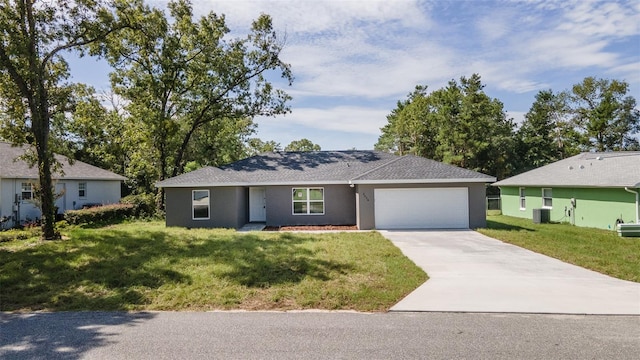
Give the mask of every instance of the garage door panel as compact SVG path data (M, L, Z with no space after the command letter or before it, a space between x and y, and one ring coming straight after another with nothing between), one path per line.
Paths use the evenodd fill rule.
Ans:
M440 228L469 228L468 193L468 188L404 188L400 189L374 189L375 217L376 228L381 229Z

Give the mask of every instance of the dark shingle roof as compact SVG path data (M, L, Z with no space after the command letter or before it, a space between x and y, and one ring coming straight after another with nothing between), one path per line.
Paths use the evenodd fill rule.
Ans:
M260 154L219 168L209 167L201 169L159 182L157 187L179 187L284 184L326 184L396 182L422 182L449 181L494 182L495 178L479 173L415 156L400 157L389 153L374 151L352 151L281 152Z
M527 186L572 187L640 187L640 152L606 152L604 153L584 153L505 179L492 185L496 186Z
M488 182L496 181L495 179L484 174L433 160L411 155L398 157L393 161L359 176L354 179L362 181L367 180L448 180L473 179L479 179Z
M38 179L37 167L31 167L24 161L19 158L25 154L25 148L20 146L15 147L8 143L4 142L0 142L0 178L11 178ZM61 155L55 155L55 157L62 165L62 169L65 175L56 174L52 175L54 179L101 180L126 180L126 178L120 175L85 163L80 161L74 161L72 165L69 163L69 159Z

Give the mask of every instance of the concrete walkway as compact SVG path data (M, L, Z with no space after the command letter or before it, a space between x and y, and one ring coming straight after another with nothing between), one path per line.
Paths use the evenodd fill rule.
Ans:
M554 259L525 249L496 240L470 230L452 231L381 231L382 235L390 239L408 257L427 272L429 280L393 307L390 311L494 312L572 314L640 315L640 284L617 279Z

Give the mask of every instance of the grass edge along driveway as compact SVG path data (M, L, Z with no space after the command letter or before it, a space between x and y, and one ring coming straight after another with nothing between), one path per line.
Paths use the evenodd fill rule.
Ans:
M388 240L376 232L322 233L240 233L230 230L167 228L160 222L133 222L96 229L69 228L66 232L68 240L45 242L35 239L0 243L0 311L71 310L181 310L200 311L223 309L272 310L313 309L370 311L385 311L425 281L427 275L405 256Z
M546 224L534 224L531 219L518 218L501 215L487 217L487 228L476 229L481 233L490 237L534 251L560 260L614 277L625 280L640 282L640 238L619 237L615 231L573 226L569 224L550 223Z

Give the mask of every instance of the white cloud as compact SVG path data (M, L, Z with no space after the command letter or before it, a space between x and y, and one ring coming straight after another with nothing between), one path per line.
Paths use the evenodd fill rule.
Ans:
M285 116L274 119L264 119L258 120L262 123L267 122L277 125L285 124L292 125L303 125L309 128L342 132L366 134L374 135L380 133L380 128L386 124L386 117L390 111L386 109L373 109L369 107L345 106L338 106L324 109L316 108L295 108L292 113Z
M306 1L300 0L283 1L273 0L255 1L233 0L199 0L193 4L200 12L205 13L211 10L220 13L225 13L231 25L246 26L262 12L271 15L277 28L294 33L311 33L315 34L320 32L343 33L369 22L380 23L397 21L409 26L426 25L422 12L418 8L418 2L409 0L395 1L391 2L382 0L366 1L343 1L339 0L321 1Z
M564 14L565 21L558 28L558 30L589 37L620 37L634 35L640 33L640 13L636 2L634 7L631 3L604 1L584 1L576 4L576 6L569 8Z
M506 111L507 115L507 118L512 118L517 127L518 127L524 122L525 118L526 112L518 111Z

